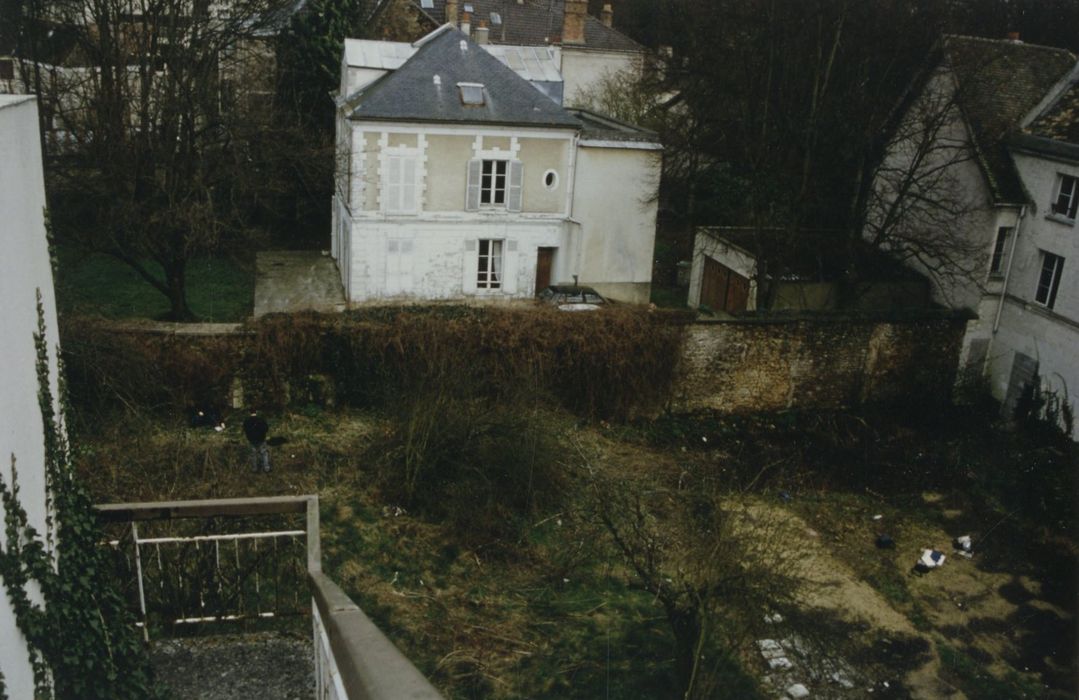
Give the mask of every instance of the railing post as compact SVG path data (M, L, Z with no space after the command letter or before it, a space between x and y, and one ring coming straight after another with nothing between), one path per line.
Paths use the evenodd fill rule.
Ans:
M308 497L306 504L307 552L307 569L309 573L322 573L321 562L319 511L319 503L317 494Z
M137 522L131 521L131 529L134 545L137 573L138 586L140 609L143 621L143 631L144 641L149 642L148 629L148 621L147 616L140 548L138 535Z

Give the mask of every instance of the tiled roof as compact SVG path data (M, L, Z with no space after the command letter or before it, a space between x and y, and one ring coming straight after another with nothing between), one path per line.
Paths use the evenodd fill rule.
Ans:
M1079 146L1079 71L1075 71L1071 77L1070 84L1066 85L1057 99L1041 114L1034 119L1024 131L1030 135Z
M988 179L995 201L1017 203L1025 200L1024 192L1013 162L1006 148L1006 137L1017 129L1023 117L1041 101L1049 91L1075 64L1075 56L1066 50L1012 41L950 35L943 39L944 58L956 77L959 91L958 101L973 137L979 160Z
M349 105L356 105L350 114L350 118L402 121L479 123L581 128L578 120L493 56L458 31L448 27L430 35L412 57L400 67L348 99ZM483 84L484 103L480 105L463 105L458 83Z
M458 0L458 12L464 12L467 4L475 11L471 13L473 27L477 26L479 20L485 20L490 30L489 39L492 43L524 45L545 45L562 35L564 0L527 0L523 2L496 0ZM590 14L585 21L585 48L619 51L644 51L642 46L617 30L606 26ZM424 11L437 22L445 22L445 0L432 0L433 8ZM500 23L494 23L492 13L497 13Z

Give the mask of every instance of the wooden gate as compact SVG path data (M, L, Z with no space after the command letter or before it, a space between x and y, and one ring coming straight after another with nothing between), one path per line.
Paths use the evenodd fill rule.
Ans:
M749 279L735 272L729 268L705 255L700 298L699 303L718 311L732 312L745 311L747 307L749 295Z

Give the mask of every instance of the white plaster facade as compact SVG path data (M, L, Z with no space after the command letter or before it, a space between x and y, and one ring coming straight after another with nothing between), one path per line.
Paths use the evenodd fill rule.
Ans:
M986 52L1012 51L1014 56L1029 54L1012 64L1022 68L1024 62L1043 65L1049 58L1063 63L1066 74L1048 89L1044 84L1019 115L998 130L994 142L982 131L975 155L999 149L1003 157L990 167L982 157L959 160L949 166L951 177L970 210L957 224L959 235L976 249L968 260L972 273L966 277L933 284L933 300L950 307L974 309L978 317L967 324L960 361L970 373L987 378L992 396L1002 402L1004 415L1010 416L1022 387L1036 372L1042 386L1076 409L1079 386L1079 236L1074 209L1069 216L1052 212L1064 178L1079 178L1079 145L1030 128L1072 90L1079 90L1079 68L1071 54L1048 56L1053 49L963 38L962 42L980 42ZM971 147L977 128L960 116L939 134L965 148ZM954 75L941 71L924 86L920 99L956 87ZM974 86L974 90L990 90L994 78L991 64ZM1057 127L1079 117L1066 108L1052 118ZM1018 180L1011 193L1003 192L999 182L1012 176ZM1007 84L1022 78L1006 75L999 77ZM983 109L994 100L973 101ZM1079 439L1079 424L1072 438Z
M0 321L5 332L0 333L0 397L0 473L9 487L12 481L12 458L17 468L21 502L27 513L30 524L40 533L46 533L46 507L43 426L38 406L38 389L34 335L37 331L37 295L40 291L46 328L53 396L57 395L56 349L59 343L51 267L44 221L45 197L36 98L24 96L0 96L0 212L5 250L0 259ZM0 670L4 675L8 698L34 698L33 674L25 641L18 629L6 594L0 594Z
M999 222L1017 232L1007 243L999 273L990 273L987 290L978 307L979 319L971 323L964 343L970 362L983 362L993 396L1002 401L1009 400L1009 390L1018 353L1036 363L1043 387L1077 408L1079 392L1079 232L1075 220L1054 214L1049 209L1056 198L1061 174L1079 178L1079 159L1052 158L1013 149L1013 157L1031 199L1018 222ZM1046 254L1059 256L1062 260L1052 305L1039 289ZM1079 428L1072 437L1079 439Z
M602 87L605 81L619 75L633 75L639 77L643 68L643 52L615 51L563 45L561 52L561 70L564 80L564 104L573 105L585 103L588 94Z
M337 163L331 248L349 301L481 299L489 301L531 297L536 293L541 256L550 259L550 284L572 283L574 277L615 300L641 303L649 301L657 203L654 197L660 172L661 146L638 130L633 139L594 137L578 126L493 125L484 123L364 120L350 117L342 106L337 118ZM505 161L508 180L505 203L476 205L475 167L489 161ZM350 64L346 49L340 88L356 93L393 69ZM481 256L495 241L500 253L497 285L483 279Z

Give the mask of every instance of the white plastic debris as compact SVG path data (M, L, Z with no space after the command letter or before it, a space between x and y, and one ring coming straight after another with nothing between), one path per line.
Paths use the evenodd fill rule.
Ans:
M797 683L788 687L786 691L787 697L793 700L799 700L803 698L809 697L810 694L808 689L804 685Z
M764 621L769 624L775 624L782 623L784 619L781 614L777 613L772 614L764 615Z
M872 516L872 520L877 521L881 520L883 518L883 514L876 514Z
M942 551L930 549L924 549L918 563L928 569L938 568L944 564L946 557Z

